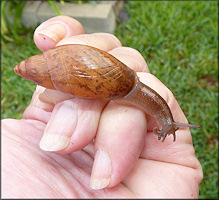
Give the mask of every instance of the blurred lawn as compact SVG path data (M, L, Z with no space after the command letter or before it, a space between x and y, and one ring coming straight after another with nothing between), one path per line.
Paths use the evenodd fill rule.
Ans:
M201 130L191 129L197 158L201 161L204 173L204 178L200 186L200 198L218 199L218 65L217 61L218 51L218 23L217 19L218 7L218 2L189 1L191 2L178 1L130 1L124 6L130 16L129 20L122 24L118 25L115 34L121 41L124 46L129 46L138 50L144 57L150 69L151 73L158 77L174 94L178 100L190 123L199 124L202 128ZM1 101L2 99L1 110L2 118L21 118L24 110L30 102L32 94L36 86L32 83L20 77L14 73L13 67L22 60L40 52L35 46L32 38L33 32L23 36L23 44L6 43L2 44L1 67L2 80Z

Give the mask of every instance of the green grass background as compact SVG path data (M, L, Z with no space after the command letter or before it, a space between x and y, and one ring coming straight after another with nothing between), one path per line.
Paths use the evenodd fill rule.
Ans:
M200 186L200 198L218 199L218 59L218 3L215 1L178 1L130 1L124 5L126 12L130 15L130 19L123 23L118 25L115 34L121 41L123 45L135 48L143 55L147 63L152 74L156 76L173 92L186 115L190 123L199 124L202 128L201 130L191 129L196 155L200 161L203 168L204 178ZM10 43L6 42L2 44L1 64L2 85L1 92L1 118L21 118L24 110L30 102L32 94L36 86L35 84L20 77L14 73L13 67L22 60L40 52L33 43L33 31L29 31L26 35L22 36L23 40L22 44Z

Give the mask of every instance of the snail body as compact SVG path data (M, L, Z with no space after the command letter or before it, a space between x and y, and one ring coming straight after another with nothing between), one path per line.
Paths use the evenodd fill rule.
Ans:
M77 44L72 44L55 47L47 51L42 54L33 56L15 66L14 71L21 76L37 84L49 89L58 90L64 93L70 94L78 98L101 100L118 100L126 104L133 105L141 109L146 113L155 118L160 130L156 127L153 129L154 133L158 135L158 139L164 138L162 140L163 142L168 134L173 134L175 142L175 132L180 127L193 127L198 128L200 126L175 122L169 107L164 99L155 91L141 82L140 81L135 72L113 56L101 50L90 46Z

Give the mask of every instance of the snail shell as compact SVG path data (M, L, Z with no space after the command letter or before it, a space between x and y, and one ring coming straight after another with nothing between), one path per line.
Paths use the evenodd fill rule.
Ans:
M42 54L33 56L24 61L20 62L15 68L16 73L23 77L49 89L54 89L70 94L79 98L94 99L108 99L125 97L134 86L136 82L136 73L131 69L114 57L99 49L85 45L72 44L70 45L65 45L56 47L47 51Z

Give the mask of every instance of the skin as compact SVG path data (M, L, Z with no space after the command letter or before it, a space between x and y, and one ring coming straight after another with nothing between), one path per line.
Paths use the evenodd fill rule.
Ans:
M153 132L153 127L157 125L154 120L135 107L123 105L112 101L98 101L73 98L56 91L51 91L52 98L47 98L47 103L42 103L39 97L45 90L41 87L37 87L30 104L25 111L21 120L9 119L2 120L2 198L9 198L114 198L198 198L199 190L199 185L203 177L202 167L196 157L189 129L178 130L176 134L177 140L173 143L173 138L168 136L163 144ZM96 47L108 52L136 71L141 81L159 93L169 105L175 120L186 123L187 121L174 96L156 77L150 74L146 63L140 53L133 49L126 47L122 47L118 39L114 35L103 33L85 34L80 23L70 17L58 16L46 21L37 28L34 35L34 41L40 50L45 51L57 45L70 44L85 44ZM110 182L105 188L98 190L91 189L89 185L91 173L102 169L100 163L94 162L95 154L99 148L110 156L112 170ZM67 148L54 152L43 151L39 146L42 136L49 133L60 135L67 135L72 139ZM66 126L65 121L71 119Z

